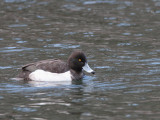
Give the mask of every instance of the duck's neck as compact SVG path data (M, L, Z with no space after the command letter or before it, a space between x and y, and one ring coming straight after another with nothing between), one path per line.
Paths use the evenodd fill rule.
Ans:
M76 71L72 69L70 71L72 80L78 80L82 79L84 74L83 74L82 70L77 72L78 71Z

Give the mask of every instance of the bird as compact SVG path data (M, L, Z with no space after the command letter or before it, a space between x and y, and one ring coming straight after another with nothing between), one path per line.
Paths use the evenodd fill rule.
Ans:
M81 50L75 50L77 51L73 51L66 62L62 60L58 59L50 59L39 61L32 63L27 64L25 65L21 68L21 72L19 73L18 77L23 79L24 80L41 81L73 81L82 79L84 75L84 72L82 71L85 71L89 73L95 74L95 71L91 69L89 65L88 64L86 56Z

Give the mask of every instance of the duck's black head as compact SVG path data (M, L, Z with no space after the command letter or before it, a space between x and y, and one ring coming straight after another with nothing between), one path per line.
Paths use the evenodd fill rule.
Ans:
M82 68L83 69L87 72L94 74L95 73L89 66L87 62L87 59L85 55L82 51L74 51L70 56L68 59L69 68L77 72L82 72Z

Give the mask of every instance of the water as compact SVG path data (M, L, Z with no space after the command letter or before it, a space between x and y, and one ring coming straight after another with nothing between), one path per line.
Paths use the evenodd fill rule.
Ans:
M159 56L160 52L159 32L160 10L159 8L160 4L160 0L152 0L148 1L144 0L139 1L137 0L132 1L122 0L62 0L60 1L56 0L1 0L0 5L0 74L0 119L5 120L67 120L136 120L160 120L160 108L159 104L160 98L160 85L159 72L160 60ZM57 58L66 60L70 54L75 49L82 49L86 54L91 68L97 71L95 75L86 74L83 81L68 83L43 83L18 81L11 79L17 75L20 67L25 64L39 60Z

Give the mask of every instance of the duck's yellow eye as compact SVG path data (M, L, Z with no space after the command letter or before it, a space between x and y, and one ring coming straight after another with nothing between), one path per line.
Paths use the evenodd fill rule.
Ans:
M79 63L80 62L83 60L79 59Z

